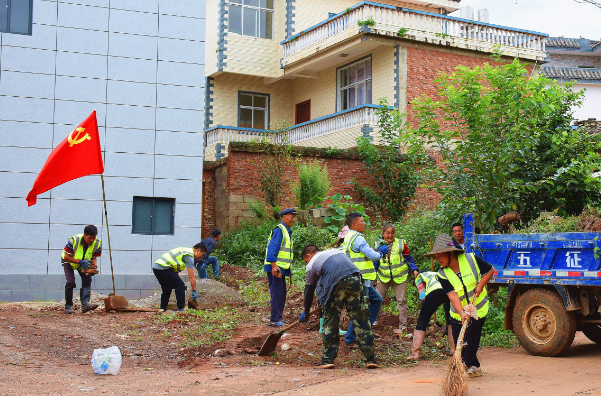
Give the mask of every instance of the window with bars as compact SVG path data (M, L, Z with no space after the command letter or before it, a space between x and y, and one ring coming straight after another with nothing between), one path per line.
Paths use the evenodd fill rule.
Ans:
M266 129L268 125L269 109L269 95L243 92L239 92L239 127L259 129Z
M229 0L228 19L228 28L229 32L236 33L243 35L271 39L273 38L274 0Z
M174 234L174 214L175 198L166 198L144 197L134 196L133 201L132 230L132 234L166 235L170 235Z
M32 4L33 0L0 0L0 33L13 33L18 34L31 35L32 15Z
M362 105L371 103L372 97L372 88L371 84L372 70L372 61L370 56L349 65L344 66L338 69L337 78L338 95L337 96L337 110L340 111Z

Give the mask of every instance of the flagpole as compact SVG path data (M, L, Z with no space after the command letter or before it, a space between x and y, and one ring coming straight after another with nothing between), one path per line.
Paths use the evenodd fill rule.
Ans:
M109 225L108 223L107 208L105 195L105 191L104 180L102 173L101 175L102 188L103 194L104 210L105 218L107 229L107 237L109 250L109 254L111 269L111 273L113 289L113 296L116 295L114 277L111 246L110 241Z

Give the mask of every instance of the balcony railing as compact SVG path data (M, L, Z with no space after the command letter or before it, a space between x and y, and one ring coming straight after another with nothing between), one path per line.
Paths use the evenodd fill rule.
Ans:
M387 5L364 1L312 27L281 42L283 46L283 56L286 58L302 50L347 30L354 29L359 32L358 21L366 21L371 18L375 23L373 29L377 31L382 29L397 33L397 37L432 36L442 39L453 38L469 39L491 44L537 51L545 51L546 34L484 23L448 16L395 7ZM348 33L344 35L345 39L349 37ZM325 47L320 45L320 50Z
M297 144L312 139L317 138L334 133L365 125L377 125L378 121L376 110L382 106L368 104L349 109L290 127L287 131L287 142L291 144ZM282 142L284 135L275 133L265 130L236 127L222 126L218 126L210 128L206 132L206 146L221 145L226 149L230 142L248 142L266 139L270 142Z

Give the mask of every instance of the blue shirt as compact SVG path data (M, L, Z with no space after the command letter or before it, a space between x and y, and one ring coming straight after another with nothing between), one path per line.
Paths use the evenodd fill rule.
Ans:
M202 243L204 243L207 249L207 253L196 262L197 263L205 263L207 259L208 259L211 252L213 251L216 244L217 243L213 237L210 237L203 240L202 239Z
M271 240L267 248L266 261L269 262L277 262L277 256L279 252L280 247L282 243L283 235L282 231L279 227L275 227L272 232ZM282 276L290 276L290 269L281 269ZM266 264L263 271L270 272L272 271L271 264ZM288 233L291 239L292 237L292 232L290 228L282 222Z
M350 248L356 253L361 252L370 260L374 261L378 261L382 258L382 254L378 252L371 248L361 233L357 233L360 234L354 239L353 246Z

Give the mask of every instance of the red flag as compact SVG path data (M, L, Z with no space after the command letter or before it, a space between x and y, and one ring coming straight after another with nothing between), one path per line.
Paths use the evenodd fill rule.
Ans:
M38 195L66 182L91 174L102 174L104 170L96 114L95 110L68 135L51 153L35 181L31 190L27 196L28 206L36 204Z

